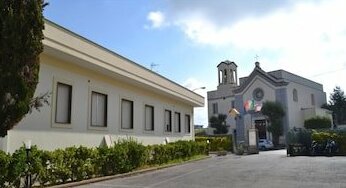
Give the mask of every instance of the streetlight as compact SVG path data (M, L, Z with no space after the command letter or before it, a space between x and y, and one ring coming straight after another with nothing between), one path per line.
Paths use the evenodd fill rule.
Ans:
M27 140L24 142L26 151L27 164L27 168L26 177L25 186L26 188L30 188L31 186L31 180L30 165L29 154L31 150L31 140Z
M206 87L202 86L204 87L199 87L191 90L194 91L200 89L206 89Z

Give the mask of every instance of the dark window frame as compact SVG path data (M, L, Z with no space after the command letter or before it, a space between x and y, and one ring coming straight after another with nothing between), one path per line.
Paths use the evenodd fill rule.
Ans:
M129 130L133 130L134 128L134 101L133 101L126 99L121 99L121 129ZM122 120L123 112L123 102L130 102L131 104L131 121L130 128L127 128L123 127L123 118Z
M155 117L154 114L154 106L150 105L147 105L146 103L145 108L145 115L144 117L146 118L147 117L146 112L147 106L149 109L150 107L152 112L151 116L152 120L151 127L151 129L147 129L146 124L146 119L145 119L144 124L145 122L144 129L146 131L154 131L155 127L155 123L154 118Z
M66 84L61 82L57 82L56 87L56 99L55 103L56 101L55 108L55 123L62 124L71 124L72 110L72 85ZM68 120L67 122L63 122L57 121L57 113L58 103L59 105L58 100L58 93L59 85L66 86L69 88L69 93L68 98L69 96L68 103L69 103L68 106L69 106L68 109Z
M107 127L108 125L107 126L108 106L108 95L100 92L94 91L92 91L91 94L91 101L90 118L90 126L93 127ZM105 112L104 115L104 125L94 125L92 119L92 117L93 113L92 115L93 103L93 93L99 95L103 96L105 97L104 112Z
M164 123L166 123L166 112L170 113L169 114L169 124L168 125L164 125L165 127L165 132L172 132L172 111L170 110L165 109L164 120L165 120Z

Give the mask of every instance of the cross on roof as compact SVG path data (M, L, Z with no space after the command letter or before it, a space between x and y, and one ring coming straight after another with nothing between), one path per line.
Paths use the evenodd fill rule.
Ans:
M254 57L256 61L257 62L259 58L259 57L256 53L256 56Z

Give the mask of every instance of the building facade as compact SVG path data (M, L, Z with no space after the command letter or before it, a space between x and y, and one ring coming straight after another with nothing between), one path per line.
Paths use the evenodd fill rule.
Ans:
M193 108L204 106L204 101L203 97L125 58L51 22L46 20L44 33L45 37L43 41L44 51L40 57L40 64L39 81L35 96L48 92L50 104L44 106L38 111L34 111L26 116L14 129L8 131L7 137L0 138L0 149L12 153L21 146L27 140L31 140L32 145L36 145L41 149L50 150L72 146L82 145L92 147L109 144L122 138L133 138L144 144L160 144L167 141L186 140L194 139L193 119L194 115Z
M236 117L228 116L226 123L229 127L229 133L237 133L237 141L246 141L248 128L258 128L259 138L267 139L271 139L271 135L266 128L268 123L260 111L263 102L268 101L275 101L281 103L284 109L285 113L283 120L283 134L281 137L281 142L284 143L286 134L289 129L295 127L303 127L305 120L315 116L325 116L331 119L331 114L326 110L320 108L326 101L326 95L321 84L312 81L283 70L279 70L267 72L261 69L259 61L255 63L255 68L248 77L240 78L238 84L237 73L237 66L234 62L224 61L217 66L219 82L217 90L208 92L208 118L221 114L228 114L232 108L236 109L240 114Z

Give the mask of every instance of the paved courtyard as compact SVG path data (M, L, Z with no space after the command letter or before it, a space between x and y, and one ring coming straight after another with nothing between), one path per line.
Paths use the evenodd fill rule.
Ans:
M258 155L240 156L230 155L219 157L214 156L212 158L169 168L146 173L135 176L110 180L82 186L80 187L96 187L133 188L227 188L235 188L239 187L250 188L293 188L297 187L302 188L317 188L322 187L335 188L346 188L346 157L286 157L286 150L278 150L276 151L270 151L262 152Z

